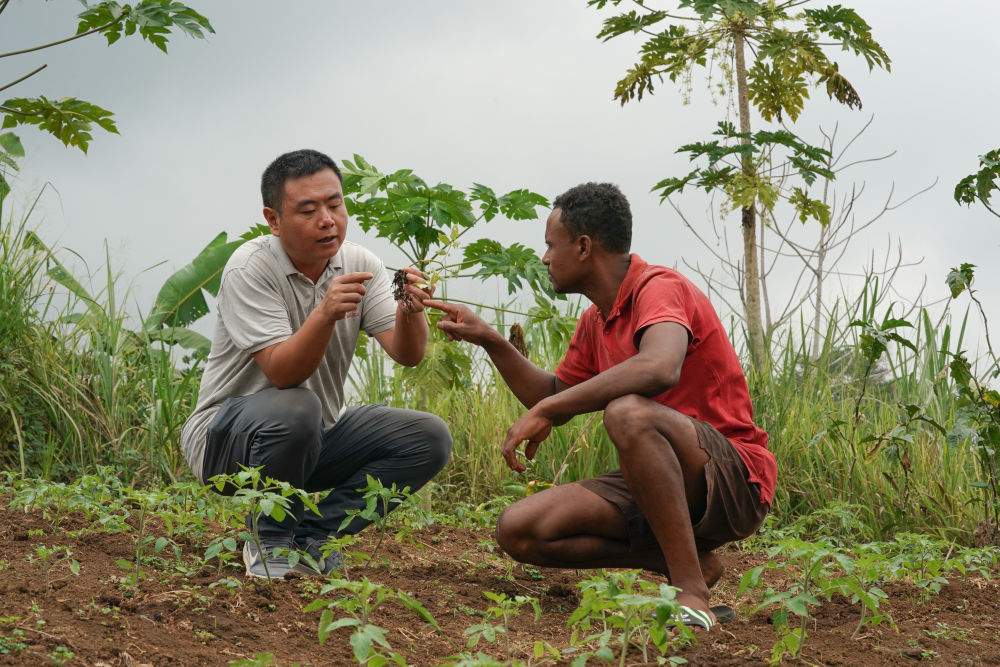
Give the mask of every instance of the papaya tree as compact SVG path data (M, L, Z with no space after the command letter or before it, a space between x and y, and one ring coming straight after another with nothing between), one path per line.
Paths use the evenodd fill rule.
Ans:
M975 265L963 263L946 274L946 282L953 300L965 293L975 305L981 319L989 366L978 378L974 372L974 365L962 354L956 354L949 365L950 375L959 399L955 424L949 434L949 443L967 442L975 454L981 478L970 485L983 492L984 517L976 531L978 541L985 544L1000 544L1000 393L992 385L1000 375L1000 363L991 341L987 314L973 286ZM969 205L978 202L996 217L1000 216L991 200L993 195L1000 191L1000 147L979 156L980 170L962 178L955 186L954 198L960 205Z
M831 217L828 205L810 196L808 188L816 178L831 179L834 174L822 165L828 156L822 148L811 146L785 128L762 131L753 127L751 107L766 125L797 120L812 90L820 89L830 98L855 109L862 107L860 95L829 53L834 48L862 57L870 69L878 67L890 70L890 58L872 37L870 27L854 10L837 5L820 8L801 8L809 0L680 0L667 10L645 0L633 0L628 11L606 18L597 37L606 41L626 34L641 35L640 59L618 83L613 96L623 105L652 93L666 79L688 87L696 67L706 68L737 111L738 122L721 121L713 140L687 144L679 149L701 164L684 177L662 179L654 188L664 199L691 186L724 194L727 210L738 211L742 238L742 271L740 291L752 362L763 365L770 364L761 315L761 281L758 232L761 216L782 200L793 206L803 222L814 220L826 225ZM804 186L780 188L775 183L788 169L798 173ZM621 0L588 0L589 7L620 6Z
M431 185L408 168L385 174L357 154L341 163L345 200L350 216L365 231L386 239L405 255L408 262L421 270L432 284L442 283L438 298L462 302L446 293L448 282L461 279L485 280L495 278L502 280L512 298L526 289L533 293L535 305L524 313L497 306L466 302L474 306L528 317L535 323L544 322L550 338L567 339L573 329L556 307L555 300L565 298L553 292L545 267L533 249L517 242L506 244L486 237L468 241L470 233L499 218L514 222L538 219L538 207L550 206L546 198L525 188L499 194L486 185L475 183L466 191L445 183ZM435 336L429 343L424 363L415 369L402 369L404 376L412 375L421 381L452 385L468 381L471 362L463 349Z
M96 2L80 0L83 10L76 14L76 32L64 38L42 44L25 46L0 53L0 59L17 57L60 46L86 37L101 35L111 45L123 37L138 35L165 53L171 32L177 30L199 39L214 31L208 19L189 7L173 0L145 0L124 4L111 0ZM111 112L95 104L73 97L9 97L0 106L0 128L6 130L20 126L32 126L55 137L65 145L74 147L86 153L92 139L92 132L97 128L113 133L118 131ZM17 159L24 155L19 137L11 132L0 133L0 203L10 191L5 175L17 169ZM34 67L17 78L0 86L0 91L7 90L42 72L48 65L42 64ZM3 18L11 0L0 0L0 22Z

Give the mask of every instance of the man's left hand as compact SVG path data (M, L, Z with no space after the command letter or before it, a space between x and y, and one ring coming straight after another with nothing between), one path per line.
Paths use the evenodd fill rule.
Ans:
M433 297L435 286L429 283L421 271L413 267L407 267L403 270L405 275L406 281L403 288L403 294L410 298L399 301L400 306L407 312L414 313L425 311L423 301Z
M526 470L526 465L517 458L517 448L521 443L526 441L525 454L526 459L533 460L540 443L547 438L554 424L551 419L542 415L533 408L520 418L509 428L506 438L502 446L502 454L509 468L516 472L522 472Z

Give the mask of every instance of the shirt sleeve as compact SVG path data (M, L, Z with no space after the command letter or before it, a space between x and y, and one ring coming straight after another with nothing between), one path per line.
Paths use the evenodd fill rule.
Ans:
M218 301L219 317L235 345L251 354L289 338L293 333L289 314L276 288L265 279L249 270L241 268L229 271L224 275Z
M374 276L368 282L365 295L361 305L361 326L367 334L374 335L390 329L395 326L396 304L392 292L389 274L382 262L374 254L366 252L366 266L363 270L371 272Z
M632 311L634 320L633 329L637 335L647 327L660 322L672 322L682 325L688 332L692 343L696 342L696 335L693 329L691 313L691 301L686 287L681 280L669 275L653 275L641 287L636 290L635 303Z
M594 348L594 343L591 328L588 324L588 313L586 313L579 320L565 356L558 366L555 372L558 379L570 386L579 384L597 375L599 371Z

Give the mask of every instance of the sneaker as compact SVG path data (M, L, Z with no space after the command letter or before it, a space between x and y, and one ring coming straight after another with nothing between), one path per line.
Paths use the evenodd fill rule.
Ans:
M279 579L294 569L289 564L288 554L295 551L295 543L290 537L284 538L261 538L260 539L262 550L268 557L262 558L257 546L252 540L245 541L243 551L243 559L246 566L246 574L251 577Z
M343 568L343 556L336 550L331 551L324 557L324 551L325 541L320 541L308 536L303 542L296 542L299 550L306 553L318 566L318 570L311 565L306 559L300 560L294 569L305 574L316 575L326 575Z

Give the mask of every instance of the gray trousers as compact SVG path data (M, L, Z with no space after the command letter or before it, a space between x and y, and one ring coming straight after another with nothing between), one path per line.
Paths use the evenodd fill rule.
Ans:
M339 528L350 510L363 508L366 503L362 493L369 474L388 489L394 482L399 490L408 486L414 493L446 465L452 449L452 440L446 424L434 414L379 405L366 405L347 408L333 427L323 431L320 399L308 388L269 389L251 395L227 399L209 426L203 472L205 480L216 474L237 472L240 464L251 467L264 466L261 474L310 492L333 490L317 504L321 515L305 509L298 499L292 503L289 514L281 523L263 515L257 523L260 536L326 539L330 535L355 534L371 522L356 517L343 531Z

